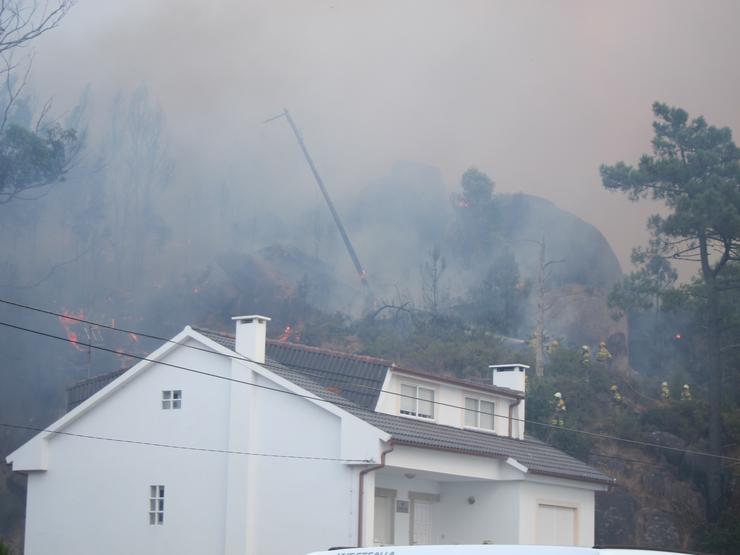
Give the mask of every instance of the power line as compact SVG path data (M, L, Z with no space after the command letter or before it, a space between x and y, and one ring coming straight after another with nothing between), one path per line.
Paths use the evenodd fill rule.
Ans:
M171 367L198 374L309 399L355 410L368 410L353 404L334 402L315 396L305 395L264 385L258 384L152 359L143 356L72 340L67 338L0 321L0 325L74 344L82 344L95 349L119 355L124 355L140 360ZM740 459L701 451L668 446L595 432L550 424L510 416L506 419L546 428L582 434L594 438L621 442L644 447L648 447L740 463ZM178 345L240 361L258 364L264 367L283 370L286 368L269 362L261 363L239 354L234 355L216 352L206 348L179 344L172 340L153 335L107 325L23 304L1 299L0 303L89 324L122 333L131 333L144 337ZM351 382L356 386L374 391L418 400L417 397ZM428 402L438 405L476 413L489 414L479 410L471 409L449 403L433 400ZM290 366L311 371L315 369L297 365Z
M647 461L616 456L612 455L608 455L601 453L592 453L593 456L603 458L611 459L620 461L628 463L638 464L657 467L665 469L665 465L658 462L652 461ZM732 472L726 470L722 470L721 473L727 476L733 476L740 477L740 473Z
M191 451L248 456L275 458L306 460L354 463L364 463L368 464L373 461L362 459L347 459L326 457L283 454L237 451L233 450L209 448L161 443L102 436L83 434L53 430L46 428L0 422L0 426L5 428L48 433L87 439L120 443Z
M153 360L144 356L90 344L86 344L89 347L118 355L125 355L143 361L159 364L202 375L216 378L277 392L305 398L315 401L328 403L353 410L368 410L353 404L331 401L312 395L305 395L272 387L182 366L162 361ZM740 459L701 451L673 447L594 432L529 420L511 416L506 418L510 420L529 424L546 428L576 433L599 439L617 441L634 445L708 457L740 463ZM185 345L180 345L187 347L237 360L259 364L265 367L282 370L286 368L268 362L260 363L238 354L234 355L219 353L200 347ZM0 322L4 326L70 343L80 343L67 338L4 322ZM428 402L438 405L476 413L484 413L480 410L470 409L453 404L434 400ZM418 399L417 397L391 391L355 384L360 387L405 398ZM141 336L177 344L174 341L147 334L137 334ZM106 328L125 333L136 333L135 331L101 325ZM67 316L40 309L38 311L62 317ZM76 320L93 325L97 323L75 318ZM307 368L297 365L292 365L299 368Z

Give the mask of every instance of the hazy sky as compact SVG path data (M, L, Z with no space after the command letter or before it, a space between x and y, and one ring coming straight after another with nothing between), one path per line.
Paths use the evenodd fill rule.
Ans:
M631 247L645 240L644 219L654 208L635 205L602 189L598 173L600 162L633 161L650 146L652 101L662 100L740 133L739 1L480 1L323 1L81 0L60 28L37 41L34 74L37 94L55 96L57 109L73 102L87 82L102 99L119 89L146 83L162 103L175 143L195 161L238 164L245 157L260 161L279 181L305 169L287 129L259 123L287 106L292 110L332 190L349 194L371 179L387 172L391 163L402 158L438 166L452 191L465 168L474 164L494 178L499 191L539 194L597 226L607 236L626 270Z

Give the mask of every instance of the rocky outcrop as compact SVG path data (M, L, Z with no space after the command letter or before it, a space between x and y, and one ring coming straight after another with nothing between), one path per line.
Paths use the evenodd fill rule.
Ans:
M689 548L695 538L697 530L706 523L704 512L705 501L698 487L692 481L683 479L676 466L668 463L660 454L636 450L620 451L603 456L593 456L588 459L590 463L616 479L618 483L608 492L596 494L596 544L601 545L636 546L680 550ZM659 432L650 441L678 446L681 439L664 432Z
M637 502L626 488L619 486L615 486L608 492L598 493L596 497L596 511L595 520L596 524L595 537L596 545L634 545L636 537L636 516Z

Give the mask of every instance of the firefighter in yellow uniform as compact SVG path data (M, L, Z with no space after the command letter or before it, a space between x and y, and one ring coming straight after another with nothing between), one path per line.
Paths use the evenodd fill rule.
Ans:
M618 407L620 407L624 404L622 395L617 385L615 383L609 388L612 393L612 400L614 404Z
M666 401L670 400L670 390L668 384L668 382L664 381L663 381L661 385L661 396L662 400Z
M606 364L610 363L612 359L612 355L608 350L605 342L601 341L599 344L599 349L596 355L596 360L601 363Z
M554 353L558 349L560 345L558 341L556 340L552 340L547 344L546 351L550 354Z
M591 362L591 353L590 349L588 345L584 345L581 347L582 355L581 362L583 366L589 366Z
M681 396L681 401L690 401L692 400L692 396L689 385L688 384L684 384L682 389Z
M566 410L566 405L564 401L560 392L556 392L554 395L553 408L553 412L550 423L551 425L555 426L564 427L564 414Z

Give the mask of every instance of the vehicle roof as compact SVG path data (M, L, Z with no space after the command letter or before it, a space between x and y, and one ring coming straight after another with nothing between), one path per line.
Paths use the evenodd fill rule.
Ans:
M629 548L600 548L565 546L518 545L419 545L415 546L392 546L357 548L336 549L330 551L316 552L308 555L451 555L662 555L677 555L678 552L649 549Z

